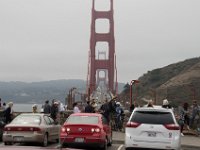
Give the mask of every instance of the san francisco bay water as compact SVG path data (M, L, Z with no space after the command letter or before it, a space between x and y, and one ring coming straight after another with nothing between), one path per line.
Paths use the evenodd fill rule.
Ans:
M32 112L32 105L34 104L24 104L14 103L13 107L13 111L16 112ZM40 111L42 106L42 104L37 104L38 106L38 111Z

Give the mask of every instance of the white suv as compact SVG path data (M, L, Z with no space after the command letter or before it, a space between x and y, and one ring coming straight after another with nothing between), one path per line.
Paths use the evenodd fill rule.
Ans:
M163 108L160 106L155 106L151 107L145 107L135 108L130 117L126 127L125 136L125 146L126 150L133 149L133 148L152 149L162 149L179 150L180 148L181 137L180 132L179 126L175 118L173 111L170 109Z

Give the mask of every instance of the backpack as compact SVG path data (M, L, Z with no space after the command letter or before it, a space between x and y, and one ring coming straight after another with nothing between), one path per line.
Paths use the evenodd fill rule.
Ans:
M122 111L120 107L118 107L116 108L116 112L119 116L122 112Z

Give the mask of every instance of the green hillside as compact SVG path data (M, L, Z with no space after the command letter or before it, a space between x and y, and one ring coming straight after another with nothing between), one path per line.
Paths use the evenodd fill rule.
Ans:
M133 98L134 100L136 93L137 95L137 102L142 104L143 103L144 103L143 99L153 99L157 104L161 104L163 99L166 98L175 106L179 105L184 102L188 102L191 103L193 98L194 99L200 100L200 57L196 58L194 58L185 60L174 64L171 64L162 68L155 69L146 73L139 78L139 84L133 86ZM129 101L130 97L129 90L130 86L127 86L121 94L123 98L124 97L125 101Z

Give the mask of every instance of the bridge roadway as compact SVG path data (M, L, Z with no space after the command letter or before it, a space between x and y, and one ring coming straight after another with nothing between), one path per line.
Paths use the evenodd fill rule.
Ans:
M182 150L200 150L200 137L196 136L186 135L181 139L181 146ZM107 149L109 150L125 150L124 145L124 133L122 132L113 132L113 144L112 146ZM40 148L40 145L36 144L15 144L11 146L5 146L1 141L0 145L0 149L5 150L7 149L5 148L11 148L11 150L16 150L14 149L18 147L18 148L22 146L31 150L32 147L36 147ZM51 149L60 149L56 147L58 147L58 143L52 142L50 142L48 148ZM69 148L64 148L61 150L72 150ZM15 149L18 150L20 149Z

